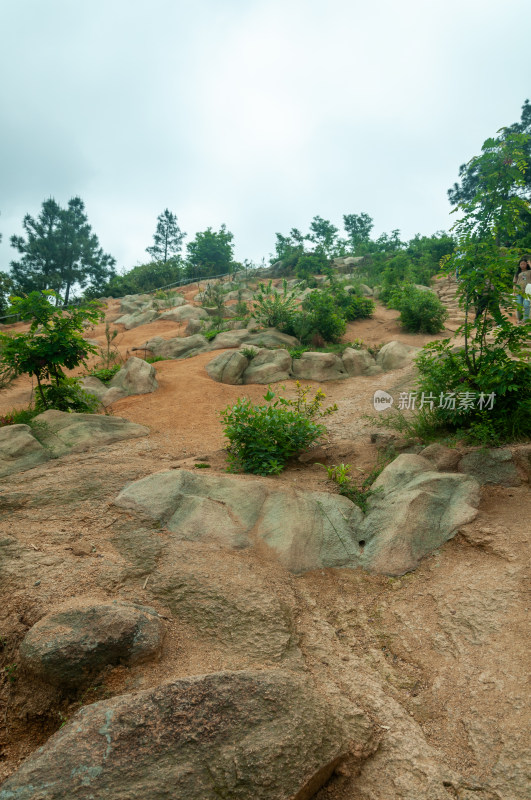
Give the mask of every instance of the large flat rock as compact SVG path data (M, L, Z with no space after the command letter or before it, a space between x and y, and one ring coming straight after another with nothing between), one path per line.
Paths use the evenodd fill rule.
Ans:
M102 415L71 413L51 409L35 417L34 422L41 426L39 436L43 443L51 448L55 456L62 455L71 452L77 452L123 440L149 435L149 428L118 417Z
M324 783L352 747L364 748L371 727L367 720L358 726L357 742L327 698L313 687L307 677L275 670L214 673L177 680L153 689L125 695L84 707L21 767L0 789L0 800L95 800L146 800L219 800L220 796L234 800L309 800Z

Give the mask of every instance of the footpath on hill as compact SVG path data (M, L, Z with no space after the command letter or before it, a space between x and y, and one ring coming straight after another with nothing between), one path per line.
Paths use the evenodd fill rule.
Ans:
M112 414L151 428L148 436L58 458L0 480L0 575L3 581L0 625L3 678L0 694L0 780L8 777L42 744L84 705L162 686L174 680L221 671L286 669L346 706L352 705L371 732L360 735L359 749L334 767L330 780L313 796L326 800L525 800L527 789L525 754L526 697L522 679L526 663L527 571L531 496L528 483L483 486L478 517L413 571L398 579L346 568L317 569L296 576L283 569L266 548L227 551L198 541L179 551L166 529L115 507L115 498L129 484L161 471L190 470L197 474L227 474L219 411L243 395L259 403L267 387L260 385L235 386L212 382L204 367L217 353L208 352L186 359L154 363L159 387L154 393L123 398L112 405ZM20 667L20 643L34 624L65 604L81 607L89 598L91 603L128 603L156 609L164 623L165 637L157 660L115 666L69 697L44 683L28 679ZM395 397L413 387L414 369L410 365L391 372L323 383L327 403L337 403L338 411L326 420L328 434L310 458L294 461L282 475L266 479L269 486L335 492L322 465L348 463L365 475L377 460L377 444L371 441L374 391L381 388ZM376 346L395 340L418 346L439 337L403 334L397 323L397 313L378 305L373 318L349 324L344 338ZM160 320L120 333L115 342L123 358L153 337L181 335L185 326ZM28 403L32 384L20 378L0 398L0 414ZM105 341L104 324L87 334L102 346ZM107 317L118 317L118 301L110 302ZM285 381L286 395L294 394L294 381ZM239 476L242 485L254 478Z

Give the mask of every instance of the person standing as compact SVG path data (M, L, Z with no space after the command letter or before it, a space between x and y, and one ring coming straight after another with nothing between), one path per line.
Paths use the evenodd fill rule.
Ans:
M531 295L526 293L526 287L531 284L531 264L529 257L525 256L519 260L518 267L514 277L514 290L516 298L517 307L516 312L517 320L517 324L526 323L530 319Z

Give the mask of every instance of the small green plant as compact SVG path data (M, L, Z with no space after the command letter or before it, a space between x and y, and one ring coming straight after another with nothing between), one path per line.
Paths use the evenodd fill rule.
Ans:
M338 487L339 493L352 501L361 509L363 513L367 512L370 498L375 495L378 490L372 490L372 485L383 470L396 456L395 450L387 450L381 455L379 454L377 463L364 479L358 485L351 479L351 465L347 464L343 464L326 467L328 478L334 482Z
M257 348L251 347L245 347L240 349L240 351L242 355L246 357L249 361L253 360L256 356L258 352Z
M31 407L24 409L14 409L6 414L0 416L0 427L17 424L30 424L31 420L39 413L35 408Z
M120 364L116 364L109 367L104 367L92 369L88 374L99 379L101 381L106 384L110 382L120 369L121 368Z
M321 409L323 393L319 391L313 399L308 399L308 392L301 394L293 401L279 396L274 403L275 395L269 388L264 397L266 405L255 405L248 399L238 399L233 406L229 406L220 412L224 427L225 435L229 441L228 451L229 471L242 471L260 475L280 474L290 458L307 449L319 439L326 431L325 426L314 421L318 417L332 411Z
M9 682L13 684L17 679L17 664L15 663L4 666L4 670L7 676Z
M209 463L205 463L201 462L199 463L195 463L194 467L197 469L206 469L211 468L211 465Z
M267 285L260 283L254 295L253 310L253 314L257 322L265 327L275 327L282 330L288 326L292 317L298 306L298 302L295 291L288 292L287 281L283 281L282 293L274 290L271 279Z
M111 329L109 321L105 323L105 338L106 342L105 347L99 347L100 357L100 363L103 368L109 369L114 365L123 361L117 347L115 341L118 335L118 329Z
M287 349L292 359L300 359L303 353L310 351L311 347L302 345L302 346Z

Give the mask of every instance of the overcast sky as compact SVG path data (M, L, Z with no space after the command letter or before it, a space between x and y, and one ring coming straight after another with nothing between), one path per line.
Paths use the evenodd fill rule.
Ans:
M24 214L38 215L43 199L52 196L63 206L76 194L84 200L89 220L104 249L116 258L119 272L146 261L158 214L169 207L190 239L196 232L225 223L235 236L236 258L260 261L274 250L275 234L297 227L306 232L313 216L320 215L340 227L343 214L368 212L375 220L374 235L400 228L404 239L451 227L446 191L457 178L459 165L480 152L481 143L503 126L519 120L522 102L531 95L531 0L289 0L0 0L0 232L0 270L18 255L9 245L10 235L20 233Z

